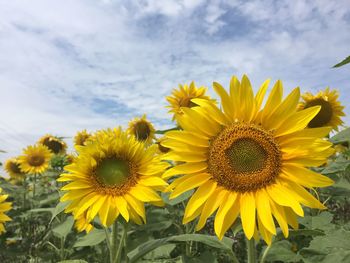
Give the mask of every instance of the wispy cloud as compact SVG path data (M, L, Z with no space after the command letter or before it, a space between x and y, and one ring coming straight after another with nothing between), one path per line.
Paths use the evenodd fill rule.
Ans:
M8 154L0 156L0 160L20 153L21 148L36 141L38 137L48 132L62 136L73 136L76 131L85 128L90 130L126 124L131 117L145 113L161 128L170 127L171 123L165 107L165 98L177 84L194 80L200 85L210 86L213 79L227 85L231 75L247 73L256 87L266 78L282 79L288 91L296 86L313 91L329 86L337 88L341 91L341 99L345 105L349 100L349 67L330 69L332 65L349 55L350 29L350 6L348 1L210 1L169 0L163 1L148 0L140 1L70 1L68 5L58 1L35 0L31 1L12 0L0 3L0 149L8 150Z

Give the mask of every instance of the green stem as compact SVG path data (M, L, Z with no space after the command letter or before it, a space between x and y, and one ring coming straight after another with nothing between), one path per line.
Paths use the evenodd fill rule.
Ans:
M36 173L34 174L33 183L33 199L35 197L36 189Z
M264 251L262 256L261 259L260 263L264 263L266 259L266 257L271 247L271 245L269 246L267 246Z
M251 238L249 241L247 238L247 249L248 263L257 263L256 258L256 254L255 243L254 238Z
M106 241L109 253L110 258L110 262L114 261L113 260L111 244L110 239L109 229L106 227L104 227L104 229L106 237Z
M117 251L118 241L118 224L117 220L115 220L112 226L111 249L111 262L109 263L113 263L115 262L114 258L115 259Z
M65 248L64 250L65 239L63 236L61 239L60 255L61 260L63 261L65 258Z
M125 242L127 235L127 230L128 226L127 223L124 223L123 226L123 233L121 239L120 238L118 249L115 256L115 261L113 262L118 263L122 262L121 261L121 256L123 248L123 246Z

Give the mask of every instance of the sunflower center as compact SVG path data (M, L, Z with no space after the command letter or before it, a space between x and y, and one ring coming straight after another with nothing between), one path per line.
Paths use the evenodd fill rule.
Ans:
M16 174L22 173L18 164L14 162L11 162L10 165L11 172L12 170L14 173L18 173Z
M37 155L33 154L34 155L29 156L28 163L32 166L36 166L34 167L41 166L45 161L45 157L41 155Z
M63 148L63 146L61 142L54 140L46 139L48 140L45 140L43 144L49 148L54 154L57 154L61 152Z
M149 125L145 122L140 122L135 125L135 134L137 139L141 141L147 140L151 132Z
M180 107L186 107L191 108L199 105L197 105L197 104L191 101L194 98L182 98L179 103Z
M264 148L256 141L250 138L241 138L234 141L230 147L226 150L226 154L229 159L232 169L239 173L247 173L257 171L262 169L265 165L267 158L267 154Z
M321 127L322 127L328 124L332 117L333 113L332 107L330 103L327 101L321 98L310 101L306 104L305 108L308 108L314 106L321 106L321 108L317 115L309 122L308 127L312 128Z
M258 126L247 124L235 124L225 128L211 143L209 150L208 168L213 177L219 184L227 189L241 192L254 191L273 183L280 172L281 168L281 153L278 145L275 141L273 134L265 130Z
M122 160L114 158L110 158L112 159L105 159L101 161L96 170L97 179L99 180L101 184L108 186L120 186L124 184L128 179L128 178L130 171L129 165L127 161Z

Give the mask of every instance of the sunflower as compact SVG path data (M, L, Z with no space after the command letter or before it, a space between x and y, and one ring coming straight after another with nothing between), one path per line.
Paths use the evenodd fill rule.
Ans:
M14 179L14 181L22 181L25 177L25 173L22 172L17 158L11 158L7 160L6 161L4 167L10 176L11 179Z
M319 106L313 107L297 112L297 106L300 95L299 87L295 89L282 101L283 86L280 80L276 82L262 110L261 106L270 80L263 83L255 97L249 79L244 75L241 82L234 76L231 81L229 95L218 82L213 84L215 90L221 98L222 110L210 101L203 99L192 99L197 107L183 109L184 113L178 120L183 130L166 132L165 136L169 138L161 144L170 148L170 152L162 156L163 160L181 161L182 163L167 170L163 175L164 180L179 174L166 190L171 191L170 198L174 198L189 190L197 188L187 204L184 214L183 223L185 224L199 217L196 230L202 229L209 217L216 211L214 226L215 233L221 239L240 214L244 233L248 239L257 238L259 232L264 240L270 245L272 236L276 234L275 218L285 236L288 237L288 224L294 228L298 227L296 215L303 216L304 212L300 204L313 208L326 209L320 202L304 188L323 187L331 185L334 181L304 167L322 165L333 152L332 144L321 138L332 129L328 127L305 129L309 122L320 110Z
M91 137L91 134L86 131L86 129L83 130L78 132L77 133L74 138L74 144L77 145L84 146L89 138Z
M7 199L8 195L1 195L2 190L0 187L0 234L4 233L5 231L4 223L8 221L11 221L11 218L6 215L5 212L9 211L11 209L12 205L12 203L10 202L3 202Z
M150 123L147 119L145 114L140 118L135 118L131 121L129 122L127 132L131 135L135 136L139 141L143 142L147 145L150 145L155 138L155 131L154 127L151 122Z
M331 90L327 87L324 91L321 91L315 95L309 92L302 95L303 102L298 105L300 110L319 105L321 108L317 115L309 122L308 127L311 128L330 126L335 130L338 131L338 126L344 124L340 117L345 115L343 111L344 107L340 103L338 99L339 95L338 90Z
M41 174L46 171L49 166L49 163L51 159L52 155L51 151L45 146L43 145L38 144L38 145L29 146L25 149L23 151L23 155L18 158L19 165L22 172L32 174Z
M64 141L57 137L48 134L44 136L39 139L38 143L43 145L47 147L51 151L55 154L63 154L65 153L67 148L67 144Z
M58 181L62 182L71 181L61 189L67 192L62 196L61 201L71 201L66 209L66 213L72 212L75 220L83 220L87 224L91 222L98 213L101 223L105 226L110 226L120 214L127 222L130 219L136 223L140 224L146 222L144 202L149 202L155 205L164 205L161 197L157 194L155 190L163 190L167 183L160 177L169 164L160 161L159 157L155 156L157 149L156 145L146 148L143 142L138 141L134 136L130 136L119 128L100 131L94 134L94 138L90 143L85 146L76 146L78 156L74 159L73 163L65 167L65 170L70 172L62 174ZM84 219L79 218L83 215Z
M170 108L169 112L174 114L173 115L173 121L176 119L178 115L182 115L183 113L183 107L188 108L190 108L198 105L191 99L198 98L208 100L210 100L210 97L205 95L207 88L205 87L196 88L194 81L189 86L185 84L186 85L179 85L179 89L173 89L171 96L167 96L166 99L169 103L170 105L166 107Z

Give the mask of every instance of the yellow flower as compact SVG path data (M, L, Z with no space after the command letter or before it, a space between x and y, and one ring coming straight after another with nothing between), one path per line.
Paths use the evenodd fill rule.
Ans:
M21 171L25 173L34 174L41 174L47 170L48 169L50 160L52 156L52 154L48 148L46 146L38 144L38 145L29 146L25 149L23 151L23 155L21 155L18 159Z
M9 211L12 207L12 203L10 202L3 202L7 199L8 195L1 195L2 190L0 187L0 234L6 232L4 225L5 222L10 221L11 221L11 218L6 215L5 212Z
M167 96L166 99L169 103L170 105L166 107L170 108L169 113L173 113L173 120L175 120L178 116L183 114L183 110L182 109L183 107L188 108L190 108L194 106L198 106L192 100L192 99L197 98L203 99L210 100L210 97L205 95L207 88L205 87L196 88L194 81L189 86L185 84L186 85L179 85L179 89L173 89L172 94L171 96Z
M311 128L330 126L335 130L338 131L338 126L344 124L340 117L345 115L343 111L344 107L340 103L338 99L339 95L338 91L334 90L330 91L327 87L324 91L321 91L315 95L309 92L302 95L303 101L299 105L300 110L309 108L317 105L321 106L319 113L309 122L308 127Z
M78 232L86 231L86 233L88 233L93 229L93 225L89 223L86 219L86 212L77 217L77 218L74 225Z
M77 145L83 146L86 145L87 140L91 137L91 133L90 135L86 130L85 128L84 130L77 132L77 133L74 138L74 144Z
M7 160L6 161L4 167L6 171L7 171L11 178L11 179L15 179L15 181L23 181L24 177L25 179L25 174L21 171L19 163L17 158L11 158Z
M83 214L87 223L91 222L98 213L101 223L105 226L110 226L120 214L127 221L131 220L139 224L146 221L144 202L149 202L156 205L163 205L161 197L157 194L155 190L163 190L167 184L160 176L168 166L155 155L157 148L156 144L146 149L144 143L137 141L134 136L130 136L125 132L120 129L110 129L97 132L87 146L76 146L78 155L74 160L72 164L66 166L65 170L69 172L62 174L58 181L62 182L71 181L61 189L67 192L62 196L61 201L71 201L66 209L66 213L72 212L75 220L82 219L80 218Z
M196 229L201 230L209 217L216 211L214 226L215 233L221 239L240 214L244 232L248 239L257 238L259 232L264 240L270 245L272 236L276 234L275 218L285 236L288 237L288 224L294 228L298 227L296 215L303 216L304 212L300 204L313 208L324 209L324 205L320 202L304 188L322 187L331 185L334 181L304 167L322 165L333 152L331 143L321 138L332 129L328 127L304 129L309 122L320 110L319 106L313 107L297 112L297 106L300 95L299 87L295 89L282 101L283 86L280 80L276 82L262 110L261 107L269 81L264 82L255 97L248 77L243 76L241 82L234 76L231 81L229 95L219 83L214 83L214 88L220 97L222 110L210 101L202 99L193 99L198 107L184 109L184 114L178 119L183 131L168 131L165 135L168 139L161 144L170 148L170 152L162 156L163 160L181 161L183 163L167 170L163 175L164 179L179 175L166 190L171 191L170 198L174 198L191 189L198 188L187 204L182 223L187 223L199 217Z
M51 151L55 154L63 154L65 153L67 148L67 144L62 140L57 137L53 136L48 134L44 136L39 139L38 143L43 145L45 146Z
M155 131L154 127L151 122L150 123L147 119L145 114L140 118L135 118L131 121L129 122L127 131L130 135L134 136L140 141L145 143L145 145L149 145L152 144L152 143L155 138Z

